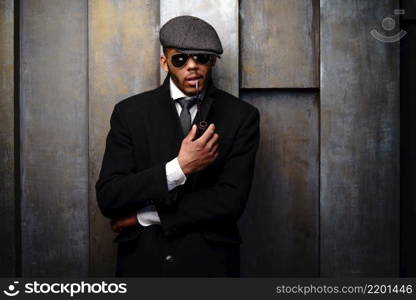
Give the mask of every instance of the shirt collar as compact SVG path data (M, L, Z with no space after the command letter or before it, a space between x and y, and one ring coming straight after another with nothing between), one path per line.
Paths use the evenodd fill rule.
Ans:
M189 97L180 90L173 81L171 77L170 78L170 93L172 100L175 100L179 98L185 97ZM205 95L206 89L205 87L204 89L201 93L201 99L203 99Z
M176 85L173 81L171 77L170 79L170 93L172 100L175 100L179 98L186 97L187 97Z

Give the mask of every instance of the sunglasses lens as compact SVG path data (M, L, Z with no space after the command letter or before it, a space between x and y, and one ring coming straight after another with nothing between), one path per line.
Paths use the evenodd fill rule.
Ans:
M184 54L180 53L182 54L177 54L173 55L171 59L173 66L177 67L178 68L182 67L187 61L189 56L186 54ZM206 64L208 63L210 59L210 55L208 54L193 54L191 56L194 61L200 64Z
M189 57L185 54L176 54L172 56L172 63L175 67L179 67L183 66L186 62L188 58Z
M196 54L191 57L197 62L201 64L205 64L209 62L210 58L211 57L207 54Z

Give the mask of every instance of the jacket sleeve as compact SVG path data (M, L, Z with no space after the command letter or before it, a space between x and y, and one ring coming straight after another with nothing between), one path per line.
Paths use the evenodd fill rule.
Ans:
M242 214L245 208L251 187L256 153L258 148L260 136L259 131L259 110L256 108L245 121L241 126L238 131L230 152L227 156L224 167L215 184L201 189L185 192L180 192L177 197L177 201L170 208L162 205L157 206L162 227L166 235L179 234L195 225L202 225L208 223L226 221L236 221Z
M102 213L105 217L114 219L122 217L147 205L163 202L168 203L176 197L176 190L168 191L165 167L165 163L158 164L144 170L137 170L135 160L131 134L125 120L122 118L120 109L118 104L116 104L110 119L110 123L111 127L106 140L106 146L103 158L102 165L98 180L95 186L98 205Z

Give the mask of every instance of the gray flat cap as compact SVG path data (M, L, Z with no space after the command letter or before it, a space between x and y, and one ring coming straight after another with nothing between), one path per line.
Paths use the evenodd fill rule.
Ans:
M204 53L218 55L223 53L221 42L215 29L208 23L203 20L193 16L181 16L171 19L165 23L160 30L159 37L162 46L168 48L174 48L182 52L190 54L195 53Z

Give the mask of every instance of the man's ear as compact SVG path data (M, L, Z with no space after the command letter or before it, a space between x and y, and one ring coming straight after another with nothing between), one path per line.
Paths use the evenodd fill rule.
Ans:
M169 71L168 66L168 64L167 59L165 55L161 55L160 58L160 65L162 69L166 72L168 72Z

